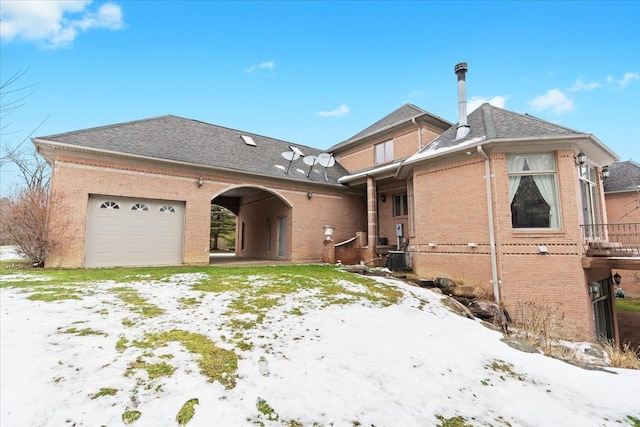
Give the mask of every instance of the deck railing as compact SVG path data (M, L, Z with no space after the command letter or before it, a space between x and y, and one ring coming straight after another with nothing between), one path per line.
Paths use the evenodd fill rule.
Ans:
M640 223L621 223L619 224L590 224L582 225L586 254L588 256L640 257Z

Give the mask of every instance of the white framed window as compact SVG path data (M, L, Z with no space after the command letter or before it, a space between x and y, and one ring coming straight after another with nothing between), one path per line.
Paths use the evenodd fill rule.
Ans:
M551 153L543 154L511 155L507 156L510 204L513 228L547 228L556 229L560 228L560 221L555 154Z
M408 214L408 208L407 193L400 194L394 195L393 214L394 217L407 216Z
M601 214L599 196L597 182L597 171L594 167L586 165L579 165L579 174L583 215L583 224L588 225L601 223ZM601 232L603 227L587 227L589 235L586 237L594 239L602 237Z
M131 208L131 210L136 211L147 211L149 210L146 204L142 203L135 203Z
M102 209L113 209L117 210L119 209L119 205L115 202L113 201L106 201L102 203L100 207Z
M393 160L393 139L385 142L374 145L375 160L375 164L385 163Z

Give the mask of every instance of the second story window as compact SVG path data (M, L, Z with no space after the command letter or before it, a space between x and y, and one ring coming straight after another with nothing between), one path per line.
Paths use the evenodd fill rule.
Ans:
M385 142L374 145L375 159L375 164L390 162L393 160L393 139Z

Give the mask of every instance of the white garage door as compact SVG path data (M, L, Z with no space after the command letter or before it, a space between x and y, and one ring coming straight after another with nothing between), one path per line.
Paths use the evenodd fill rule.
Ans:
M161 200L125 198L108 196L89 195L85 248L85 267L167 265L182 264L183 236L185 203L181 202Z

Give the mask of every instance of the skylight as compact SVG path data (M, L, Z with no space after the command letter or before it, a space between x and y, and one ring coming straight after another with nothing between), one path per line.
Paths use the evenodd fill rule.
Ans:
M251 136L241 135L241 136L244 141L246 145L253 146L257 146L255 142Z

